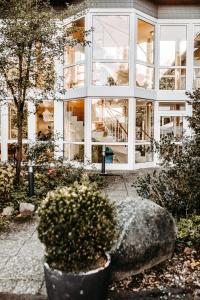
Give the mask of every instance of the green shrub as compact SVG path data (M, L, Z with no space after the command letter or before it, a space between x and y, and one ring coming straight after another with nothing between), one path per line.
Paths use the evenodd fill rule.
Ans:
M38 210L40 220L38 228L39 237L42 243L44 243L46 248L46 261L53 267L67 272L74 271L86 271L110 250L115 237L115 224L116 224L114 207L109 202L106 198L101 196L97 190L96 186L92 184L87 180L81 183L75 182L72 186L68 187L59 188L54 191L50 191Z
M196 215L198 216L192 216L189 218L181 218L178 222L177 224L178 228L178 233L177 242L189 246L193 246L199 250L200 250L200 215Z
M13 165L9 164L4 164L0 165L0 210L3 208L11 202L12 202L12 194L14 190L14 189L15 169Z

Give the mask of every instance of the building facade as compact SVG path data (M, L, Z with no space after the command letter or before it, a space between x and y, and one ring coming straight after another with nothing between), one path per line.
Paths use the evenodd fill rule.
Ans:
M150 140L153 138L157 140L167 135L173 138L178 148L181 144L182 136L191 134L186 117L191 114L191 107L187 102L186 90L200 88L200 5L178 6L174 5L156 5L153 1L115 0L95 2L91 0L91 7L79 18L73 21L75 26L85 30L91 30L87 39L91 42L85 47L78 45L73 48L66 48L64 55L64 64L57 62L56 67L57 75L64 75L63 84L67 91L63 97L57 101L53 101L46 99L36 109L33 103L28 103L27 123L24 130L24 147L36 140L43 142L47 141L53 133L58 134L57 149L55 155L59 156L63 155L66 160L76 163L84 163L89 166L93 165L100 169L102 156L102 146L106 147L106 168L112 170L132 170L140 168L156 166L158 159L157 155L152 152ZM12 148L16 142L15 111L13 105L9 104L1 107L1 130L0 134L1 152L1 160L6 161L12 158ZM75 34L75 38L82 38L80 33ZM72 19L66 21L66 26L71 24Z

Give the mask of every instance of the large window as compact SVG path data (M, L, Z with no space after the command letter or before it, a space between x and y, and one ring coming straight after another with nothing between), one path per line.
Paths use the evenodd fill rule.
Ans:
M37 105L36 112L36 131L37 139L41 141L46 141L50 140L53 136L54 130L54 105L53 101L52 101L46 100L48 101L43 101Z
M187 30L186 32L187 27L182 25L162 25L160 28L160 86L159 84L161 90L182 90L186 89L186 61L187 53L186 55L187 45Z
M128 100L124 99L96 99L92 101L92 142L128 142Z
M195 26L195 30L194 45L194 80L193 85L194 89L200 88L200 26Z
M83 45L84 38L85 34L85 20L86 19L82 18L80 20L74 21L69 30L73 31L72 32L71 37L75 42L75 44L72 48L72 46L67 46L65 49L65 59L64 80L64 85L66 89L67 89L84 86L84 70L85 52L85 48Z
M64 158L67 160L72 161L74 160L82 162L84 161L84 99L76 99L78 100L73 100L65 101L64 104Z
M8 107L9 109L9 115L8 122L9 120L8 132L8 136L9 140L15 139L14 140L18 139L17 138L17 116L16 109L15 105L10 103ZM27 139L28 137L28 124L27 120L28 116L27 107L26 105L24 111L24 115L23 130L23 139Z
M160 119L160 138L166 137L166 136L170 138L176 142L181 142L181 141L183 137L183 117L181 116L161 116Z
M137 39L137 56L136 77L136 86L139 87L147 89L153 89L154 87L154 38L155 26L140 19L138 19L137 32L138 30Z
M93 99L92 102L92 163L101 163L102 159L102 148L104 144L105 149L106 159L106 163L113 164L117 163L119 164L128 163L128 99L115 99Z
M151 101L141 100L137 100L136 105L136 141L135 158L135 162L138 163L150 162L153 161L153 155L152 151L151 140L153 137L154 126L153 125L153 104Z
M102 86L107 85L114 85L123 86L129 84L129 69L128 65L129 49L129 16L116 16L93 16L93 29L94 27L93 36L93 84Z

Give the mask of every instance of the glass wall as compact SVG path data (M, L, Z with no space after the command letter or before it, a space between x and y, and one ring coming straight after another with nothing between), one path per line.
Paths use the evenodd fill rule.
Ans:
M85 52L85 48L83 44L85 37L85 18L82 18L78 20L73 22L67 29L70 34L71 31L71 37L74 42L74 46L66 46L65 51L65 56L64 54L65 59L64 80L64 87L67 89L84 86L84 70Z
M101 163L102 159L102 147L101 143L105 145L106 157L106 163L113 164L117 163L121 164L124 163L128 163L128 99L117 99L114 98L110 99L93 99L92 102L92 163Z
M179 116L161 116L160 119L160 138L167 136L176 142L181 142L181 141L183 137L183 117Z
M128 63L129 55L129 16L94 16L93 19L93 40L92 44L93 48L93 85L110 86L112 85L125 86L129 84L129 67Z
M36 134L37 140L43 141L47 141L51 139L53 137L54 131L54 105L53 101L46 100L48 101L42 101L42 103L39 103L36 108Z
M162 25L160 28L160 79L159 88L162 90L182 90L186 89L186 74L187 40L187 27L180 25Z
M92 102L92 142L128 142L128 100L124 99L93 99Z
M195 30L194 35L195 33L194 40L194 52L193 56L194 60L194 77L193 88L195 89L200 88L200 26L195 26Z
M64 158L67 160L75 160L81 162L85 161L84 160L84 125L85 127L84 120L84 99L78 99L74 100L64 101Z
M153 109L154 109L152 101L142 100L137 100L136 103L136 141L135 158L135 162L138 163L150 162L153 161L153 156L151 142L150 142L153 137L154 129Z
M153 89L154 87L154 40L155 26L140 19L138 19L137 26L137 55L136 76L136 86L139 87L147 89Z

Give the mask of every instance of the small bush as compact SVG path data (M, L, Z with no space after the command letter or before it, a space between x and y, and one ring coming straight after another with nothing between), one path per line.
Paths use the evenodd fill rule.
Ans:
M115 236L115 215L114 208L105 197L102 197L97 190L96 186L87 181L81 183L75 182L72 186L68 187L59 188L54 191L49 192L46 198L42 203L38 211L40 219L38 230L40 241L45 244L46 250L46 261L54 268L69 272L87 271L92 266L111 249Z
M178 228L178 235L177 242L181 244L189 246L193 246L198 250L200 250L200 215L196 215L198 216L192 216L189 218L181 218L178 222L177 224Z
M3 208L11 202L12 202L12 194L14 191L14 185L15 173L15 169L13 165L7 164L3 164L1 165L0 166L0 210Z

